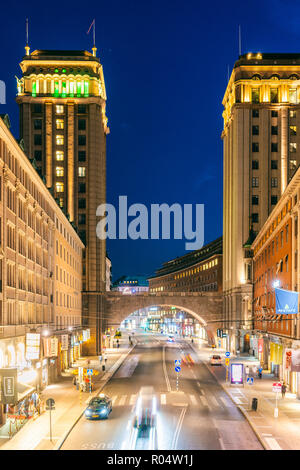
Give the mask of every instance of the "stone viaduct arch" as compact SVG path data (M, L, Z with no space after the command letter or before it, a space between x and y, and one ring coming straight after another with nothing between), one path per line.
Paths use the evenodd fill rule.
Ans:
M222 327L222 294L215 293L189 292L147 293L143 293L132 295L124 295L118 292L110 292L105 294L105 308L104 315L106 328L112 327L117 328L125 318L137 310L153 306L173 306L187 312L197 319L203 326L207 332L209 344L215 343L216 333L217 328Z

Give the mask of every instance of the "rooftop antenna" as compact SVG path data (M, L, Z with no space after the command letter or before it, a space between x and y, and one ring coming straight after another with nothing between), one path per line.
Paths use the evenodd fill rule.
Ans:
M95 43L95 19L93 19L93 21L90 26L88 31L87 32L88 35L90 31L92 26L93 26L93 45L92 49L93 53L93 56L96 56L96 53L97 49Z
M28 28L28 18L26 18L26 45L25 47L26 55L29 55L30 48L28 44L29 40L28 37L29 39Z
M239 56L243 55L242 54L242 50L241 35L241 25L239 25Z
M229 65L228 63L227 70L227 80L229 83L230 75Z

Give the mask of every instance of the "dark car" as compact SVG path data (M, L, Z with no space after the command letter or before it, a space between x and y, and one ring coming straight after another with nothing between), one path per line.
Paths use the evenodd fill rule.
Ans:
M112 401L109 397L104 394L100 394L100 395L91 399L85 411L85 417L88 419L107 419L112 410Z

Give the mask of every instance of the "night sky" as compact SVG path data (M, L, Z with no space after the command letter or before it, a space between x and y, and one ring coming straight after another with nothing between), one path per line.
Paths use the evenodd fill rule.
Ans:
M0 113L8 113L11 119L13 135L18 138L18 109L15 100L16 88L15 75L22 76L18 64L24 54L25 38L25 19L29 18L29 44L32 49L92 49L92 33L86 34L92 20L96 18L96 36L97 54L103 63L107 95L107 115L111 132L107 139L107 202L118 205L118 195L128 195L128 204L143 203L150 209L150 203L205 204L205 244L222 235L222 100L226 86L228 70L238 58L238 24L242 31L242 52L300 52L300 5L289 0L263 0L258 3L247 1L216 1L212 2L167 0L114 0L94 2L7 2L1 4L1 26L0 30L1 60L0 80L5 81L7 89L7 105L0 105ZM165 261L185 254L185 241L160 240L118 241L108 241L107 247L112 263L114 280L122 275L151 275Z

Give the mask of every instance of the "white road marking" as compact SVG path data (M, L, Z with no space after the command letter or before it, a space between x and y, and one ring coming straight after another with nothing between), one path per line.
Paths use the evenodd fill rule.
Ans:
M134 395L131 395L129 403L130 405L134 405L136 400L137 395L136 394L132 394Z
M190 399L193 405L197 405L198 403L196 397L194 395L190 395Z
M266 437L265 440L269 446L270 446L271 450L282 450L280 446L276 440L275 438L270 437Z
M220 405L216 398L212 395L210 395L210 401L212 401L215 405L215 406L219 407Z
M166 394L162 394L161 393L160 398L161 405L165 405L166 403Z
M171 388L170 383L167 372L166 368L165 355L165 350L166 346L164 346L163 351L163 368L168 392L171 392Z
M219 397L222 402L224 403L225 407L231 407L233 406L231 402L228 401L224 398L223 397Z
M120 406L124 406L126 401L127 395L123 395L120 400L118 405Z
M116 395L112 397L112 404L113 406L117 398L117 395Z
M177 425L174 435L171 448L172 450L176 450L179 436L184 418L187 409L188 408L184 407L181 412Z
M209 408L210 411L211 409L211 408L209 404L208 403L208 402L204 396L199 396L200 402L201 402L203 406L205 406Z

